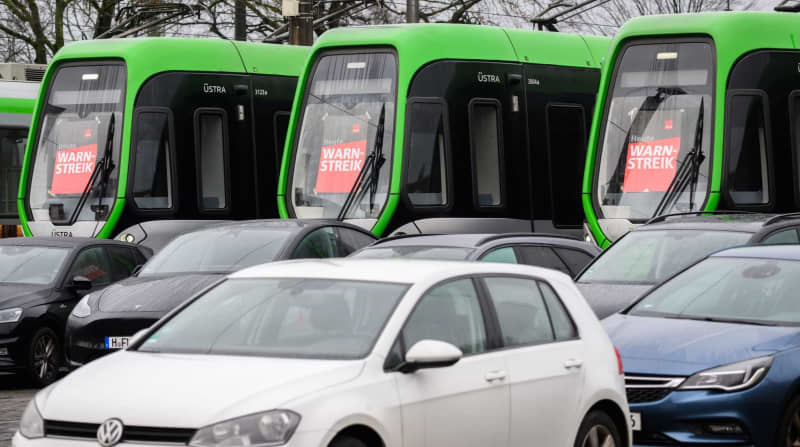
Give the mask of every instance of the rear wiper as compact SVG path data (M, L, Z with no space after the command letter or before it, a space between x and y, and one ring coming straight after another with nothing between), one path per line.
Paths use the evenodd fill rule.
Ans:
M680 196L687 187L690 186L689 197L689 211L694 210L694 199L695 191L698 180L700 167L705 159L705 156L702 150L702 139L704 120L704 98L701 98L698 118L695 133L694 146L684 159L679 169L656 208L652 217L656 217L664 213L675 204Z
M99 199L98 206L102 204L102 196L105 192L110 174L115 167L112 157L113 143L115 128L115 114L112 112L109 122L106 143L104 149L103 156L100 160L96 160L94 168L90 177L69 220L68 225L73 225L77 220L91 192L96 189L99 193ZM95 188L99 178L100 184Z
M343 222L352 205L359 203L368 189L370 193L369 209L372 214L374 207L374 202L381 168L385 161L383 153L383 138L385 118L385 102L382 106L376 133L376 139L372 151L365 159L364 165L354 182L336 219Z

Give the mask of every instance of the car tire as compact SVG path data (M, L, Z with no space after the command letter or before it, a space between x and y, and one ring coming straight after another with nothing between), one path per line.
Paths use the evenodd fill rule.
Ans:
M576 447L622 447L622 442L616 424L606 413L596 410L590 412L584 419L579 429L574 445Z
M36 331L29 341L27 356L28 360L26 370L28 378L33 385L37 387L44 387L56 381L59 376L59 369L61 365L61 344L55 332L46 326Z
M796 445L797 442L800 442L800 396L795 396L789 403L782 418L779 430L777 434L777 441L775 445L780 447Z
M329 447L368 447L366 443L359 439L354 437L348 436L339 436L334 439L331 443Z

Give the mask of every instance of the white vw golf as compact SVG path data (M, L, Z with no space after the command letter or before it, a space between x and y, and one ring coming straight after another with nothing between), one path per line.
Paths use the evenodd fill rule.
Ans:
M61 447L133 445L361 447L506 446L628 446L632 443L621 365L601 325L567 276L551 270L503 264L396 260L323 260L286 262L249 268L234 274L190 300L131 341L130 348L87 365L40 392L27 407L12 445L16 447L42 446Z

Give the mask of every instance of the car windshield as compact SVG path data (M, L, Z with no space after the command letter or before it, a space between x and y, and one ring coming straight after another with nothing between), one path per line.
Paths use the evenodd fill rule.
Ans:
M408 286L403 284L326 279L296 278L292 279L237 279L227 280L197 299L171 318L148 338L138 349L149 352L192 353L322 359L357 359L367 355Z
M630 310L629 315L654 316L720 321L788 325L800 325L800 301L797 297L797 292L800 288L800 262L787 260L712 257L697 264L664 284L645 297Z
M250 266L273 261L299 228L288 226L268 229L254 229L223 227L193 232L178 237L168 244L147 262L138 276L150 276L180 273L221 273L230 272Z
M0 283L7 284L35 284L44 285L54 282L69 253L68 249L64 248L31 246L23 246L5 245L0 247Z
M125 81L126 73L124 65L97 65L65 66L58 69L49 87L41 118L35 130L37 143L33 165L33 173L30 183L29 198L34 220L61 222L70 219L93 173L96 163L104 157L113 115L113 139L109 148L113 167L106 175L104 188L94 188L77 216L76 221L106 220L117 192L119 150L122 132ZM102 185L99 178L95 186Z
M601 217L629 219L633 221L645 220L655 215L696 210L704 204L707 189L711 143L714 65L712 46L707 43L635 44L625 48L615 72L609 98L605 128L599 144L599 165L595 182L595 191Z
M350 206L344 218L376 218L388 196L394 129L397 61L393 54L385 52L324 55L317 61L308 86L304 107L300 114L298 144L293 153L291 189L287 192L296 218L338 218L347 198L366 162L382 156L383 162L367 185L375 191L363 195L360 200ZM382 126L381 145L376 144L378 131Z
M642 230L630 232L601 254L579 278L577 282L625 283L656 284L711 253L726 248L746 243L752 235L744 232L699 230Z
M428 246L402 246L398 247L381 247L367 248L355 253L350 257L359 258L383 259L396 258L423 259L438 260L466 260L473 250L468 248L454 247Z

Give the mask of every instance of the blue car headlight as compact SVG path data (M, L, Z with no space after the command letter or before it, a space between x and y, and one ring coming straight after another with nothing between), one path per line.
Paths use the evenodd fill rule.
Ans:
M679 388L685 390L716 389L729 392L743 390L752 387L762 380L767 373L773 361L773 356L768 356L748 360L718 367L696 373L684 381Z

